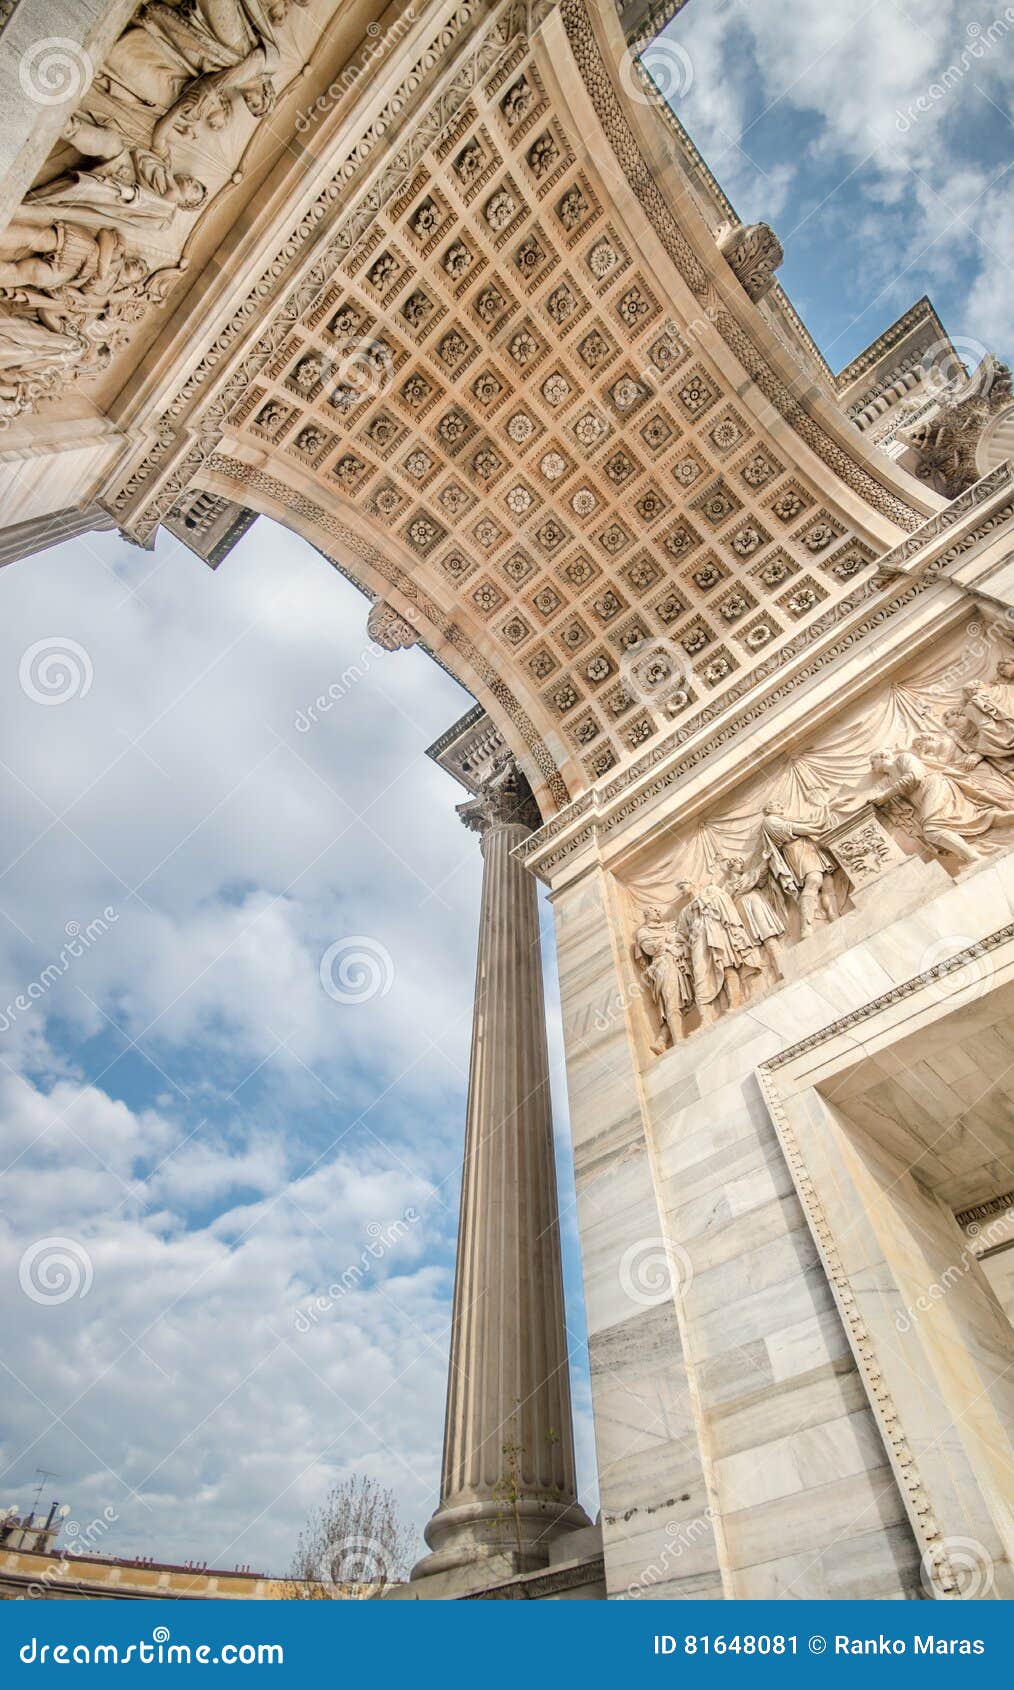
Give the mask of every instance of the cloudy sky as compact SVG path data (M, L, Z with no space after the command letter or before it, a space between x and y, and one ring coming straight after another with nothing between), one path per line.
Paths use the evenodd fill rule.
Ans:
M834 369L840 368L925 292L929 294L952 336L961 338L974 364L982 344L1008 360L1014 355L1014 176L1011 171L1011 88L1014 59L1014 7L985 0L739 0L690 0L645 58L742 218L769 221L777 229L787 256L779 276Z
M453 814L464 794L423 753L471 700L421 653L380 653L365 637L366 601L304 542L261 520L215 575L166 535L152 556L105 535L64 546L8 569L1 580L0 1118L4 1327L0 1502L29 1503L39 1467L60 1475L44 1491L68 1502L77 1522L117 1512L103 1549L285 1570L305 1511L332 1479L358 1469L390 1482L419 1526L433 1509L438 1474L480 875L478 843ZM592 1470L574 1249L570 1248L572 1312L584 1472ZM309 1300L363 1261L359 1288L307 1321ZM341 697L313 723L306 708L333 685Z
M99 535L8 568L0 578L0 1287L4 1320L0 1502L29 1503L39 1476L81 1524L112 1511L105 1550L285 1570L306 1510L335 1477L364 1470L393 1485L416 1525L433 1510L438 1473L480 870L478 847L453 814L460 793L423 752L470 703L461 690L421 653L376 654L365 639L366 602L303 542L260 520L215 575L165 535L152 555ZM773 220L786 246L785 283L833 365L844 363L925 290L964 345L1014 351L1009 262L1014 251L1006 105L1014 18L948 3L693 0L651 55L657 76L743 216ZM580 1470L586 1507L596 1506L556 1008L550 995ZM364 1258L360 1287L308 1323L308 1302ZM939 99L928 92L971 42L987 40ZM353 938L366 959L344 993L339 946ZM309 727L306 707L334 684L342 697Z

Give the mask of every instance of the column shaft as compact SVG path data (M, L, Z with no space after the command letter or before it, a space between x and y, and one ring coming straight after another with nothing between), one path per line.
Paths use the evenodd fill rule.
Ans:
M463 819L481 833L484 867L440 1506L425 1532L433 1553L415 1569L414 1578L493 1554L509 1555L518 1569L546 1564L550 1538L588 1522L577 1504L536 884L511 851L530 831L517 817L516 785L512 802L462 806Z

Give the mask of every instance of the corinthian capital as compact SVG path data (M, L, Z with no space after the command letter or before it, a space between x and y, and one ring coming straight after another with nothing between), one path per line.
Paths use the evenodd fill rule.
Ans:
M476 796L456 807L457 813L465 825L482 837L494 827L508 825L521 825L533 830L541 826L541 816L527 780L512 757L498 766L485 780Z

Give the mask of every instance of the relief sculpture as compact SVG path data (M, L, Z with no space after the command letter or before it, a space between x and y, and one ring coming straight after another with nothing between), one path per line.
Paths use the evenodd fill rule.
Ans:
M863 715L837 727L829 744L819 743L752 787L754 798L729 815L710 818L650 870L627 883L642 912L633 943L661 1029L652 1044L657 1052L774 987L782 977L785 952L842 919L883 877L915 857L936 858L954 875L970 870L1014 838L1014 660L990 650L987 672L961 684L899 687ZM901 731L891 744L882 735L885 728Z
M209 184L179 162L178 151L187 145L216 166L219 186L243 148L243 135L227 135L239 109L257 120L269 114L277 101L281 30L293 8L306 9L309 0L147 0L109 53L86 96L85 106L70 119L55 150L0 238L0 416L18 416L73 380L103 371L150 306L164 303L170 285L186 268L180 257L192 221L209 200ZM207 138L217 135L223 140L212 150Z

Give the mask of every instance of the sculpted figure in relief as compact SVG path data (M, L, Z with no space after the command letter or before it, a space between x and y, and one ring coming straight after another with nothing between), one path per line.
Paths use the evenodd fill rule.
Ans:
M769 899L759 887L760 880L767 878L767 869L763 863L752 872L747 872L744 858L738 856L725 859L723 864L726 886L742 918L743 925L751 941L766 956L770 972L776 979L780 974L781 943L786 931L785 924Z
M741 968L757 973L763 970L761 953L746 931L738 911L729 894L715 884L698 885L691 880L682 880L677 885L687 901L677 919L677 929L684 937L689 955L694 997L703 1025L714 1019L718 1008L716 1001L724 987L728 1008L742 1003Z
M16 415L30 402L53 393L62 380L70 380L77 373L97 373L109 366L113 349L107 341L93 343L77 330L48 327L35 317L0 314L0 414Z
M809 821L786 814L781 804L771 801L764 805L761 835L761 853L771 879L788 896L798 901L801 923L801 938L813 933L818 905L827 921L833 921L839 914L832 879L836 865L829 853L816 843L817 838L834 824L829 811L818 821Z
M962 703L957 713L960 740L965 749L976 753L1002 768L1014 769L1014 690L1010 687L1007 676L999 671L1014 671L1014 665L1007 659L997 665L997 676L994 681L964 686L962 690Z
M0 240L0 285L15 305L45 309L59 300L66 309L59 315L66 316L75 305L81 317L94 315L121 286L133 286L143 282L148 270L144 260L129 254L119 230L103 226L94 231L60 220L37 228L14 221ZM22 256L9 257L11 251Z
M86 167L66 171L28 192L14 223L26 231L46 227L61 218L82 228L97 229L113 226L125 234L150 235L166 229L177 210L197 210L206 198L206 186L191 175L173 171L170 156L134 146L112 123L99 123L84 115L72 118L63 135L86 160L95 161ZM10 241L10 228L3 239Z
M914 749L882 749L871 754L870 765L880 784L869 796L876 806L889 806L900 799L908 806L914 819L914 830L930 847L953 854L964 863L977 862L979 854L967 841L988 831L998 818L998 808L975 795L970 782L960 781L952 772L921 755ZM914 745L925 749L929 743L928 736L919 736Z
M663 1023L662 1039L655 1048L657 1052L665 1048L665 1028L669 1031L671 1041L675 1044L680 1032L682 1015L693 1007L694 993L687 941L674 921L667 920L661 907L650 906L643 909L643 922L635 936L635 950L646 962L645 974Z
M127 249L127 236L156 234L167 226L178 209L196 209L205 199L205 186L188 175L174 174L167 160L132 146L114 127L75 117L64 135L83 155L97 161L92 167L67 171L31 191L0 239L0 286L6 291L8 310L0 321L0 340L7 354L7 368L28 368L27 362L19 364L15 351L25 343L22 329L12 329L8 320L35 311L42 326L57 334L80 330L101 342L104 328L137 319L143 309L142 296L153 297L148 261ZM50 346L55 358L66 361L58 346Z
M238 94L254 117L269 115L277 98L272 76L280 61L277 33L289 10L288 0L184 0L178 5L161 0L146 0L132 25L115 43L102 69L109 92L159 113L152 132L152 146L161 151L174 129L192 133L195 122L206 121L212 129L223 127L231 114L231 94ZM309 0L293 0L303 6Z

